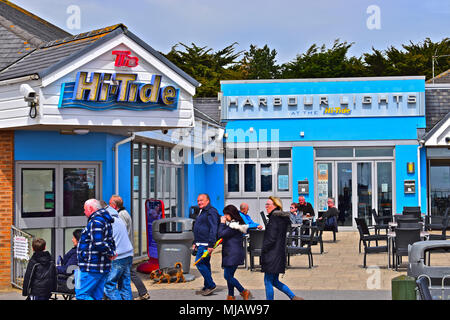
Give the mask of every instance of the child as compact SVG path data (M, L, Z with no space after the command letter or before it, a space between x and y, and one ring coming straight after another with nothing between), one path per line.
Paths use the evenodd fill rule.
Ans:
M243 264L245 256L245 250L243 246L243 235L247 232L248 226L245 224L236 207L232 205L228 205L223 209L224 216L222 216L218 231L218 238L223 238L222 251L222 266L224 269L224 278L227 280L228 292L227 300L235 300L234 293L234 288L237 288L244 300L250 299L251 295L250 291L243 288L236 278L233 277L238 265Z
M34 300L48 300L51 296L51 292L55 290L57 286L56 275L56 268L52 258L49 252L45 251L46 243L44 239L37 238L32 241L32 246L34 253L29 262L26 271L24 279L22 296L28 296L27 299Z

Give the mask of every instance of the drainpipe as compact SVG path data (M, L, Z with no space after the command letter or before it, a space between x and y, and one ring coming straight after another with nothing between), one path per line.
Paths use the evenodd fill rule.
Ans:
M114 148L115 156L115 194L118 195L119 193L119 162L118 149L120 145L127 143L135 139L135 133L133 132L131 136L127 138L116 143Z
M420 152L421 148L424 146L424 140L419 140L419 145L417 149L417 160L418 166L417 170L418 174L418 207L419 205L422 209L421 202L421 162Z

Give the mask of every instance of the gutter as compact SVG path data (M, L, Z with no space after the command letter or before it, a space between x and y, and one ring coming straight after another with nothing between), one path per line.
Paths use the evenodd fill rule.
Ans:
M4 80L0 81L0 86L13 84L20 83L32 80L38 80L39 78L40 77L36 74L32 74L34 75L31 75L15 78Z
M135 139L135 133L133 132L131 136L127 138L116 143L114 147L115 159L115 194L118 195L119 193L119 161L118 150L120 145L127 143Z

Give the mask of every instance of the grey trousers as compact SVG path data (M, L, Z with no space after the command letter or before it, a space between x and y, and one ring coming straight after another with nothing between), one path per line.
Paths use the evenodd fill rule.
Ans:
M131 280L137 289L138 291L138 295L141 296L145 295L148 292L144 284L137 273L133 266L132 268L131 266L130 273Z

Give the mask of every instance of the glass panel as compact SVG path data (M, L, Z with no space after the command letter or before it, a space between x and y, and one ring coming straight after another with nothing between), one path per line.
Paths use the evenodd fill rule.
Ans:
M176 217L177 215L177 210L176 191L176 183L177 179L176 174L176 170L175 166L170 168L171 172L170 192L171 217Z
M65 228L64 231L64 249L63 247L64 253L66 253L71 249L75 246L74 245L72 241L73 236L73 232L77 229L79 229L83 230L84 228L84 226L78 226L80 227Z
M259 152L259 157L262 158L291 158L291 149L260 149Z
M133 222L134 242L134 254L139 255L140 246L140 242L139 223L140 214L139 203L140 178L140 151L139 144L134 144L133 147L133 210L131 214Z
M237 164L228 164L227 166L228 180L228 192L239 192L239 165Z
M157 198L158 200L162 200L163 198L163 173L163 166L159 165L157 167L157 190L156 188Z
M256 164L244 164L244 191L247 192L255 192L256 190Z
M352 226L353 221L352 208L352 163L337 163L337 169L338 177L337 175L338 191L338 207L339 213L338 222L343 226Z
M260 175L261 175L260 179L261 183L261 192L268 192L272 191L273 187L272 186L272 165L270 164L261 164L261 168Z
M436 216L442 216L445 212L446 209L450 207L450 163L446 163L442 161L441 163L431 162L430 167L430 182L431 210L431 215Z
M236 149L236 158L247 158L245 159L253 158L257 158L258 156L258 154L257 149Z
M50 252L54 257L54 252L53 233L53 229L26 229L25 231L33 236L33 238L41 238L45 240L46 242L46 246L45 251L46 251Z
M88 200L96 197L96 191L95 193L96 169L94 168L63 168L63 179L64 183L63 198L63 216L84 216L84 202Z
M155 187L156 182L155 177L155 148L154 146L150 146L150 166L149 183L149 187L150 191L149 198L154 198L155 196Z
M167 217L171 217L170 214L170 192L171 176L171 172L170 167L164 167L164 191L165 189L164 196L164 200L165 216Z
M147 174L148 154L148 149L147 145L143 144L142 146L141 155L142 160L141 161L141 170L142 192L141 194L143 199L146 199L148 194L148 183Z
M318 211L320 212L327 211L328 209L327 201L330 196L331 198L333 194L332 191L333 182L332 165L331 163L317 163L317 179L318 201Z
M357 163L357 179L358 213L358 218L365 218L367 225L372 225L372 217L371 213L372 207L372 163Z
M21 214L22 218L47 217L55 217L55 169L24 169L22 171L22 191L21 195L22 205L22 210Z
M351 148L316 148L316 157L353 157L353 148L349 147Z
M177 189L176 193L177 205L177 211L178 209L177 215L178 217L182 217L182 198L181 194L182 186L182 170L181 168L177 168L176 172L177 174Z
M277 185L278 187L278 191L289 191L289 164L279 164L278 171L277 181L278 181Z
M391 215L393 211L392 210L392 196L393 198L392 190L393 192L392 183L392 162L378 162L377 165L377 190L378 206L377 204L378 209L377 211L379 215Z
M171 149L167 147L165 147L164 150L164 161L171 161Z
M157 147L158 160L161 161L163 161L164 160L163 155L164 157L163 151L163 147Z
M386 156L392 157L393 155L393 148L390 147L386 148L381 147L379 148L356 148L355 151L355 156L358 157L377 157Z

